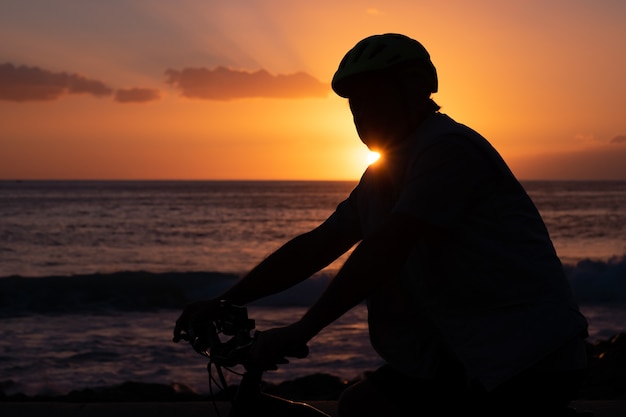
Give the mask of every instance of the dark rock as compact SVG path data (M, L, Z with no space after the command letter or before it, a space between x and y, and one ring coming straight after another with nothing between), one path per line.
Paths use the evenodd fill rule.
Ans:
M126 382L120 385L97 390L91 389L70 392L67 396L67 401L74 402L100 402L111 401L115 402L136 401L170 401L175 400L176 392L173 387L160 384L155 384L131 382Z
M206 400L206 397L196 394L187 387L180 384L169 385L152 383L124 382L126 383L109 387L99 388L89 388L72 391L66 395L60 396L56 396L38 395L31 397L21 394L9 395L11 396L0 395L0 401L5 401L22 402L27 401L50 402L73 402L77 403L90 402L138 402L185 401Z
M263 389L266 393L292 400L298 401L309 400L307 401L326 400L337 400L342 391L349 385L349 382L328 374L320 373L311 375L281 383L274 387L270 387Z

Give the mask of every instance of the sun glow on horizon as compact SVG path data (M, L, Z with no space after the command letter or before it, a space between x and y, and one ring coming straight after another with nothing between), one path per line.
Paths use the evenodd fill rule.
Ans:
M369 151L367 155L367 164L370 165L374 163L379 160L381 156L379 152L371 151Z

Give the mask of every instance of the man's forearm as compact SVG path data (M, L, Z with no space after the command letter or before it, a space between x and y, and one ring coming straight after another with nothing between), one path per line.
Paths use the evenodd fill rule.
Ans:
M308 277L304 272L298 271L297 265L302 253L296 248L299 246L297 240L287 243L269 256L254 268L232 287L224 293L221 297L235 304L244 305L261 298L280 292L297 284Z
M247 274L236 284L221 296L235 304L244 305L261 298L281 292L301 282L329 264L348 249L351 244L335 239L329 242L322 229L318 228L310 232L298 236L288 242L269 256Z
M359 303L363 301L379 288L397 276L408 255L410 247L381 236L363 241L354 251L336 276L321 296L296 325L299 327L308 340Z
M399 214L390 217L377 231L367 238L356 248L323 294L296 325L308 341L325 327L384 286L392 280L397 278L407 259L412 249L418 240L426 238L433 242L437 242L441 233L432 227L417 220L411 216Z

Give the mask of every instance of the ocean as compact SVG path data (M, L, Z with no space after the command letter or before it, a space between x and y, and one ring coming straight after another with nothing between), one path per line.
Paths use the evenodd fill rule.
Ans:
M74 390L112 386L128 381L167 384L183 384L201 395L209 390L206 361L186 344L170 342L173 325L183 306L190 300L217 295L286 240L317 225L328 216L357 183L352 181L0 181L0 390L7 394L62 395ZM626 329L626 181L523 181L523 185L534 200L544 218L556 248L564 264L577 299L590 323L590 341L605 339ZM365 307L359 305L312 340L309 355L264 375L269 382L280 382L321 371L351 380L380 363L368 343ZM345 256L298 287L250 306L249 313L259 330L285 324L302 314L345 260Z

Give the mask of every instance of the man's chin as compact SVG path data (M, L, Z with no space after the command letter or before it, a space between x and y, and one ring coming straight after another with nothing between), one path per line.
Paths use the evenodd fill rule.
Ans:
M359 132L359 136L362 142L367 146L369 150L374 151L378 151L384 147L385 140L379 135L372 133L363 133Z

